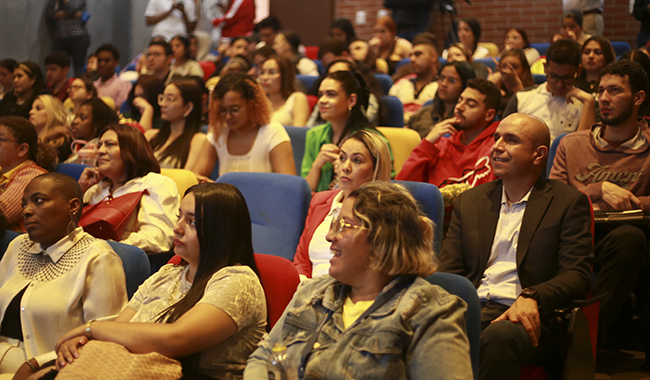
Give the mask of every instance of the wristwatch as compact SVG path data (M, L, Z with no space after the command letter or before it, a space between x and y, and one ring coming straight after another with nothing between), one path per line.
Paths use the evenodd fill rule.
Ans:
M529 298L534 299L537 303L538 309L541 308L541 302L540 297L538 293L535 289L530 288L527 288L523 289L519 296L525 298Z

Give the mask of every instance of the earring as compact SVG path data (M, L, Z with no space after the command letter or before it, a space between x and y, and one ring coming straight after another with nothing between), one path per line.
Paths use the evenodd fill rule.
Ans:
M76 213L75 211L70 217L70 220L67 226L67 233L68 235L72 232L77 228L77 223L73 221L73 216L77 214Z

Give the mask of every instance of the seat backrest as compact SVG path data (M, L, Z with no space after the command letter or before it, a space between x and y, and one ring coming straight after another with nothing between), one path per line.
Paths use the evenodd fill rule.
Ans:
M126 284L128 297L131 298L138 288L151 274L149 260L145 252L141 249L137 247L122 243L113 241L107 241L107 242L122 260L126 278Z
M292 261L300 238L303 231L306 217L311 199L311 190L305 179L299 176L270 173L248 173L240 172L223 174L216 181L220 183L228 183L237 187L245 197L251 218L252 224L253 246L255 251L282 257Z
M545 56L547 50L550 45L550 43L531 43L530 46L535 49L539 52L540 56Z
M624 41L610 41L611 45L615 52L615 56L619 56L630 50L631 50L631 48L628 42Z
M407 160L414 148L420 144L421 138L419 134L414 130L406 128L377 127L377 129L384 135L390 144L392 150L394 162L393 163L393 167L396 173L399 174L405 161Z
M260 254L255 253L255 259L260 275L261 283L264 289L267 304L268 322L267 330L270 331L281 316L292 298L300 282L298 273L293 263L286 259L272 255Z
M410 58L407 57L402 59L397 63L395 67L395 71L396 71L402 66L406 64L410 64Z
M491 57L498 57L499 53L499 49L497 45L495 43L491 42L479 42L478 41L477 46L486 48L488 50L490 58Z
M403 127L404 123L404 112L403 105L397 97L385 95L380 98L384 107L385 106L387 110L385 119L380 120L380 125L390 127L394 127L399 128Z
M475 59L474 62L483 64L489 68L494 71L496 70L496 64L492 58L485 58L483 59Z
M309 128L303 127L299 127L285 126L285 128L291 140L291 141L296 169L296 173L300 174L301 170L302 160L304 155L306 138L306 134Z
M533 74L534 84L538 84L538 85L543 83L546 82L546 77L545 75L537 74Z
M79 179L83 171L87 166L82 164L70 163L59 163L54 171L68 175L76 180Z
M475 379L478 379L479 349L480 349L481 317L480 303L476 289L470 281L464 277L454 274L437 272L425 278L432 284L438 285L449 293L458 296L466 302L467 306L466 322L467 324L467 333L470 346L470 355Z
M384 94L388 94L388 92L393 84L393 82L390 76L386 74L379 73L375 73L374 75L378 80L380 83L383 93Z
M172 179L176 183L178 191L181 196L182 197L187 189L194 185L198 184L198 180L193 172L189 170L183 169L161 168L161 174Z
M313 60L317 60L318 58L319 46L305 46L305 56L310 59Z
M7 249L9 243L19 235L18 233L10 230L6 230L5 234L0 240L0 261Z
M209 79L216 69L216 65L214 62L210 61L199 61L199 63L204 73L204 80L206 81Z
M422 210L434 223L434 236L433 249L436 256L440 254L442 245L443 226L444 218L444 201L442 195L439 190L435 185L421 182L401 181L392 181L406 187L411 193L420 206Z
M548 178L553 165L555 155L561 139L565 136L571 132L567 132L556 136L551 145L549 151L547 160L546 177Z
M302 84L304 87L306 91L308 91L312 88L314 84L318 79L318 77L316 76L298 74L296 77Z

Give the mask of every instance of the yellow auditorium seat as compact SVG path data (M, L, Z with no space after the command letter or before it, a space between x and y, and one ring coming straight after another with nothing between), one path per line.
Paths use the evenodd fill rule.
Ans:
M386 138L390 143L394 159L393 166L396 174L399 174L404 163L408 158L413 150L421 141L420 135L415 131L411 129L405 128L381 127L376 127Z
M198 180L193 172L185 169L181 169L161 168L161 174L166 176L172 179L176 183L179 193L182 197L187 189L192 186L198 184Z

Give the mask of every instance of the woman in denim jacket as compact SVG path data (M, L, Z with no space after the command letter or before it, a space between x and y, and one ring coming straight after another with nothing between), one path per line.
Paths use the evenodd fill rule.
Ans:
M306 281L301 284L285 312L269 335L249 358L244 375L245 379L267 379L267 363L274 344L286 345L288 354L293 360L289 367L302 379L473 379L465 327L466 303L422 278L432 273L435 267L431 250L433 234L432 222L421 214L412 196L400 185L381 182L371 182L354 191L345 199L338 217L334 220L327 236L334 256L331 260L330 275Z

